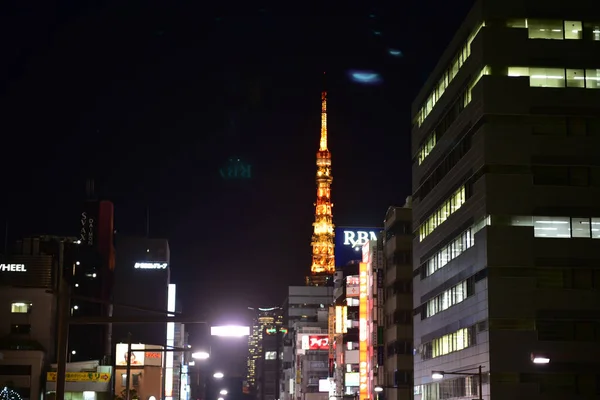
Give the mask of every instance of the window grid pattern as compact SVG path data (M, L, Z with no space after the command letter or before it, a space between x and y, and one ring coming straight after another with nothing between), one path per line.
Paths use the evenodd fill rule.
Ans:
M600 239L600 218L596 217L560 217L538 216L511 216L510 226L532 226L534 229L534 237L545 238L587 238Z
M422 314L423 319L433 316L448 309L453 306L460 303L473 294L472 282L466 280L445 291L441 294L428 301Z
M451 333L435 339L423 345L422 360L436 358L442 356L468 348L476 344L476 340L475 325L467 328L463 328Z
M562 88L566 87L577 88L600 89L600 69L575 69L555 68L533 67L526 67L512 66L508 68L508 77L529 77L530 87L547 87Z
M424 104L417 113L414 122L417 127L420 127L441 97L450 83L455 77L460 69L465 63L471 52L470 45L479 32L485 25L485 23L481 23L469 36L467 40L455 56L451 64L443 74L435 88L429 96Z
M514 19L509 19L506 23L506 27L513 28L528 29L528 39L572 40L582 40L600 41L600 22L594 22L567 20L551 20L539 19L518 18Z
M439 226L448 219L448 217L457 211L466 201L466 190L464 184L455 192L430 216L427 219L419 228L419 240L422 241L429 235Z

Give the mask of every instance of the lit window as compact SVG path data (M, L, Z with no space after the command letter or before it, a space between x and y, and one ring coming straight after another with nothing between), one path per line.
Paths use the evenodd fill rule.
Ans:
M564 24L565 39L571 39L571 40L575 39L577 40L582 39L583 33L583 27L581 21L565 21Z
M590 228L591 230L590 218L573 217L571 220L572 237L577 238L591 238L591 233Z
M31 308L32 305L30 303L20 302L15 302L11 304L11 313L16 314L25 314L30 312Z
M584 22L584 29L585 33L584 33L586 40L600 41L600 23L598 23Z
M529 67L516 67L512 66L514 67L508 67L508 76L511 77L529 77Z
M566 69L566 79L567 87L572 87L585 88L585 78L583 69Z
M527 22L528 31L528 35L530 39L551 39L560 40L564 39L563 30L563 22L559 20L541 20L529 19L525 22Z
M276 360L277 356L277 352L275 351L269 351L265 352L265 359L268 360Z
M600 239L600 218L591 218L591 232L592 238L599 239Z
M447 200L419 227L419 237L421 241L430 234L452 214L458 210L466 201L466 193L465 186L462 186Z
M585 72L586 76L585 77L586 84L586 88L595 89L600 89L600 69L587 69Z
M565 87L565 70L561 68L536 68L532 67L529 69L530 75L530 86L535 87Z
M570 217L544 217L536 216L533 223L534 227L534 236L537 237L560 238L571 238Z

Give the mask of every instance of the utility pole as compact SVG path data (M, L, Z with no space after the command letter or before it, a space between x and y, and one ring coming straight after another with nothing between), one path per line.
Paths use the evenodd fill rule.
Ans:
M126 375L126 395L125 400L130 400L130 386L131 382L130 381L131 370L132 342L132 336L130 332L129 332L127 336L127 341L128 339L127 346L127 352Z
M66 366L68 354L68 344L69 326L68 322L70 301L69 296L69 287L64 280L64 241L59 239L58 276L58 318L57 365L56 392L56 398L60 400L64 400L66 373Z

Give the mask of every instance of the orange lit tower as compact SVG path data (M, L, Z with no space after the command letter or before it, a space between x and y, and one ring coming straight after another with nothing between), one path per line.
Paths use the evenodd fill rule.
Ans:
M317 197L315 205L315 214L314 231L312 237L312 257L311 274L307 278L307 285L318 286L324 286L331 280L335 271L334 252L334 228L332 215L331 188L332 181L331 164L331 154L327 147L327 92L323 91L321 97L322 97L321 124L321 133L319 149L316 162L317 168L316 180L317 188Z

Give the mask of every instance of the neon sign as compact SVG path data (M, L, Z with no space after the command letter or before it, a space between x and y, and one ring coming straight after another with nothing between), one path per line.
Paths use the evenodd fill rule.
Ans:
M359 231L343 230L344 239L343 244L345 246L350 246L357 251L365 244L370 240L377 240L377 233L374 231L365 231L357 230Z
M308 349L311 350L329 350L329 337L327 336L309 336L309 340Z
M366 400L369 398L368 393L368 369L367 338L368 334L367 329L367 287L368 279L367 275L368 271L368 263L360 263L359 268L359 400Z
M25 266L25 264L0 264L0 271L21 272L27 272L27 270Z
M166 269L168 264L166 263L146 263L138 262L139 263L135 263L134 269Z

